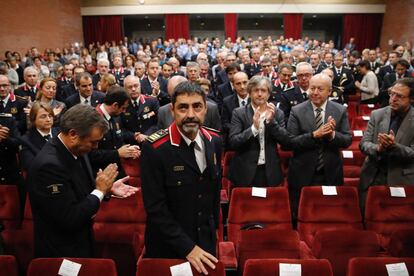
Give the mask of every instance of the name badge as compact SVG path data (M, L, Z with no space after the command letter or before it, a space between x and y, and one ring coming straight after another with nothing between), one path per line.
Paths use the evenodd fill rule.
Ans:
M174 166L173 169L174 172L184 171L184 166Z

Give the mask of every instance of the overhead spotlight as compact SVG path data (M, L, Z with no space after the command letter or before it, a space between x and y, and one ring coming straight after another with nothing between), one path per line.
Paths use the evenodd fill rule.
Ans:
M317 15L312 15L313 18L317 18Z
M139 4L143 5L144 3L145 5L145 0L138 0Z
M264 18L264 15L260 15L260 18Z

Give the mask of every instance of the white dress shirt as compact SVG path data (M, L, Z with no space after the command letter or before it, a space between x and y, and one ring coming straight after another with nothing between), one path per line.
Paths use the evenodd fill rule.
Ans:
M80 97L80 103L82 104L86 104L91 105L91 96L90 96L86 98L85 98L80 94L79 93ZM85 103L85 101L86 100L89 102Z
M206 164L205 149L204 143L200 135L200 134L199 130L194 140L193 141L191 140L187 137L179 130L179 132L182 137L188 146L194 141L195 143L194 149L196 161L199 168L201 172L203 172L207 166Z
M264 112L260 114L259 125L259 129L257 129L253 123L251 128L254 137L258 136L260 147L258 162L258 165L264 165L265 163L265 128L264 124L266 112ZM252 106L254 113L255 113L257 109L253 107L253 104Z

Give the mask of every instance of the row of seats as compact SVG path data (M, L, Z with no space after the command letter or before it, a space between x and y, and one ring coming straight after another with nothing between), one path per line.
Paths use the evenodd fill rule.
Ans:
M295 275L312 276L316 275L323 276L334 276L332 268L328 260L324 259L318 260L282 259L251 259L246 262L243 276L271 276L280 275L287 270L290 271L301 271ZM390 275L386 266L394 265L404 269L409 273L414 271L414 258L402 258L382 257L375 258L362 257L351 259L348 264L347 271L348 276L374 275L379 276L386 276ZM91 259L69 258L70 261L81 264L78 276L94 275L109 276L118 276L115 264L111 259ZM184 260L166 259L143 259L138 263L136 276L171 275L170 267L184 263ZM63 260L62 258L44 258L40 259L35 259L30 263L27 276L55 276L58 272ZM3 275L14 276L19 276L18 272L16 260L14 256L6 255L0 257L0 269ZM214 270L207 268L209 275L216 276L226 276L223 264L219 262ZM199 274L192 267L193 276Z

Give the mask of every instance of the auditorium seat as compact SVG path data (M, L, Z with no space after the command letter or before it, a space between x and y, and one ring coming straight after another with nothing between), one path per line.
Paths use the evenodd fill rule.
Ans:
M369 119L369 116L357 116L352 119L351 129L354 130L361 130L365 131L367 127Z
M352 141L351 145L347 148L347 150L358 151L359 149L359 144L363 136L364 131L362 130L353 130L352 133Z
M121 160L121 164L126 174L126 175L130 176L130 178L128 182L129 185L136 187L141 187L141 182L140 163L140 159L134 159L130 158L126 159L124 158L122 159Z
M20 202L19 197L18 190L16 185L0 185L0 223L2 223L5 229L16 229L20 227L21 220L20 211Z
M388 245L389 239L394 231L406 229L414 229L414 186L404 186L406 197L395 197L391 196L390 187L386 186L374 186L369 188L367 195L365 207L365 225L367 229L375 232L379 235L381 246L386 249Z
M286 151L281 149L280 145L278 145L278 152L280 160L283 173L286 178L288 172L289 162L290 158L293 156L293 152L291 151Z
M88 276L92 275L107 276L114 276L118 275L114 261L109 259L98 259L76 258L67 258L67 260L77 263L81 265L78 276ZM28 269L27 276L56 276L60 268L64 258L41 258L37 259L34 259L30 264Z
M235 188L232 192L230 203L228 222L228 240L233 243L239 262L239 272L243 267L243 262L249 258L254 258L255 256L271 258L272 257L284 257L279 254L285 254L287 251L293 258L299 258L299 241L298 234L292 230L291 216L290 212L288 192L286 188L280 187L266 188L266 198L260 197L252 196L252 188ZM281 247L276 246L272 247L268 245L280 245Z
M380 247L378 238L375 232L363 230L351 230L347 229L345 230L326 230L317 232L314 238L312 246L312 254L318 259L328 259L332 266L333 270L335 276L345 276L349 259L356 257L376 257L380 252Z
M26 200L23 220L21 224L21 228L17 229L7 229L0 233L4 242L4 250L6 254L12 255L16 257L19 268L20 271L25 272L30 262L33 258L34 251L33 220L30 202L28 197L26 197Z
M354 117L358 116L358 112L357 109L358 103L356 102L348 102L347 110L348 112L349 123L351 123Z
M136 276L142 276L165 275L171 275L170 268L172 266L178 265L186 262L186 260L174 259L162 259L142 258L137 264L137 271ZM214 270L205 265L204 265L208 271L208 275L217 276L225 276L224 265L219 262L215 264L216 268ZM200 275L192 265L191 268L193 275Z
M314 186L310 187L302 187L299 205L297 228L301 238L311 249L312 247L314 237L318 231L327 230L342 230L363 229L362 218L359 206L358 193L355 187L340 186L336 187L337 195L323 195L322 188L321 186Z
M348 267L348 271L347 275L350 276L389 276L386 265L389 264L393 264L404 263L407 269L410 274L414 273L414 258L404 258L382 257L375 257L377 258L369 257L359 257L357 258L352 258L349 262ZM394 274L397 275L406 275L404 274Z
M137 248L134 242L134 235L139 235L142 240L145 230L146 216L143 204L141 189L135 194L125 199L113 198L107 202L102 202L99 210L95 218L94 226L93 226L95 237L98 257L114 259L117 265L120 275L130 275L135 273L136 258L141 248Z
M379 107L374 104L360 104L359 107L359 113L357 113L361 116L370 116L372 111Z
M222 176L222 189L226 190L228 196L230 195L231 185L232 187L231 182L228 177L229 177L229 173L230 165L231 161L235 154L235 152L233 151L227 151L224 155L223 161Z
M391 256L396 257L409 257L414 258L414 228L410 229L408 229L398 230L394 231L390 238L390 240L388 246L388 252Z
M10 255L0 255L0 267L1 275L14 276L18 276L18 269L16 259L14 256Z
M246 262L244 269L244 276L276 276L280 275L280 264L300 264L301 268L301 275L324 276L332 276L333 274L331 266L328 260L324 259L317 260L285 259L251 259Z

